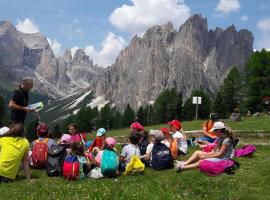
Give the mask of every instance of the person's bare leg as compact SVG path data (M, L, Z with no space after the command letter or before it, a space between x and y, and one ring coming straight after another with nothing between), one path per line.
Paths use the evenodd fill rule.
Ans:
M200 167L199 166L201 161L199 161L197 162L192 164L186 165L183 167L184 170L196 168Z
M184 165L188 165L198 159L198 156L200 151L195 151L192 155L188 160L184 162Z
M30 181L31 179L30 174L30 170L28 156L28 152L26 153L25 154L22 161L23 165L23 167L27 180Z

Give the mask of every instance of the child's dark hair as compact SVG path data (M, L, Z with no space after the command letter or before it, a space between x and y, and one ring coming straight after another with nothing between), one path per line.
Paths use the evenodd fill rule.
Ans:
M139 142L141 138L141 133L135 130L132 130L129 136L129 140L131 144L137 145Z
M71 144L71 149L72 153L73 153L80 156L84 156L84 149L85 151L84 145L80 142L75 142Z
M149 137L148 132L149 131L143 131L143 138L144 140L148 140Z
M236 146L238 142L236 143L237 140L236 140L235 136L232 131L227 128L223 129L221 129L222 133L224 133L226 137L230 139L232 143L234 148L236 147L234 146ZM221 140L218 145L219 147L219 149L222 145L222 140Z
M10 129L3 135L8 136L22 137L24 134L24 125L20 123L14 123L9 126Z
M72 127L77 130L77 124L73 123L72 123L68 125L68 129Z

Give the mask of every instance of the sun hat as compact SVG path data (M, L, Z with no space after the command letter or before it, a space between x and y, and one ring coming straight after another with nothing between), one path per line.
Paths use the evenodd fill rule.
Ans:
M164 135L169 135L170 133L168 129L166 128L161 128L160 131L162 131Z
M101 128L97 130L97 136L102 136L106 134L106 129L102 128Z
M71 136L68 134L63 134L60 140L61 143L71 143Z
M107 139L106 137L106 142L107 146L111 148L112 149L115 147L116 141L113 137L108 137Z
M209 131L212 132L216 130L226 129L228 127L224 124L226 123L220 122L215 122L211 130Z
M143 131L144 129L144 128L139 122L135 122L131 124L131 129L133 129L139 131Z
M182 129L181 128L181 122L177 120L173 120L167 123L169 124L169 125L174 127L178 130Z
M154 138L158 141L162 141L164 138L163 132L159 130L155 130Z

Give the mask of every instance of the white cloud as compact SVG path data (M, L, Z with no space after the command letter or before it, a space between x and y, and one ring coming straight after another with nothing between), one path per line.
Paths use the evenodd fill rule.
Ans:
M134 5L127 5L125 4L120 7L115 9L111 15L109 19L112 25L121 30L126 31L132 33L142 33L148 28L154 25L164 24L170 21L173 23L175 28L179 28L179 27L190 15L191 11L189 7L185 4L184 0L130 0Z
M269 49L270 47L270 18L262 18L264 19L259 20L257 24L258 29L260 30L261 35L262 36L258 37L257 43L257 47L260 49L262 48Z
M243 21L247 21L249 19L247 15L244 15L240 17L240 20Z
M22 21L19 19L17 19L17 22L16 29L21 32L26 33L35 33L39 32L39 28L34 22L34 21L28 18L26 18Z
M54 39L47 38L49 44L55 56L60 56L62 52L62 48L61 44L57 41L58 40L54 38Z
M116 36L114 33L110 32L109 32L107 36L103 42L102 43L102 49L99 51L96 50L92 45L86 46L85 51L88 56L93 60L94 64L97 64L101 66L106 67L114 63L116 58L121 50L127 45L126 41L121 37L120 36Z
M215 11L219 14L216 16L221 15L228 14L232 12L238 11L240 8L240 4L239 0L220 0L216 8L215 7Z

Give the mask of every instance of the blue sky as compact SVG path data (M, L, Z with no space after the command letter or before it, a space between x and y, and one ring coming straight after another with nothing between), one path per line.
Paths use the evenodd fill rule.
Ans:
M200 13L208 19L209 28L213 28L217 27L225 28L233 24L239 29L246 28L252 31L255 37L254 48L259 49L263 47L270 48L270 7L270 0L164 0L0 0L0 20L8 19L20 30L24 32L33 32L40 31L49 39L52 47L56 54L61 54L65 48L73 48L77 47L84 48L95 63L102 65L108 65L112 63L119 52L123 48L128 44L132 35L137 34L142 35L145 30L155 24L162 24L169 20L171 20L175 26L180 26L190 14Z

